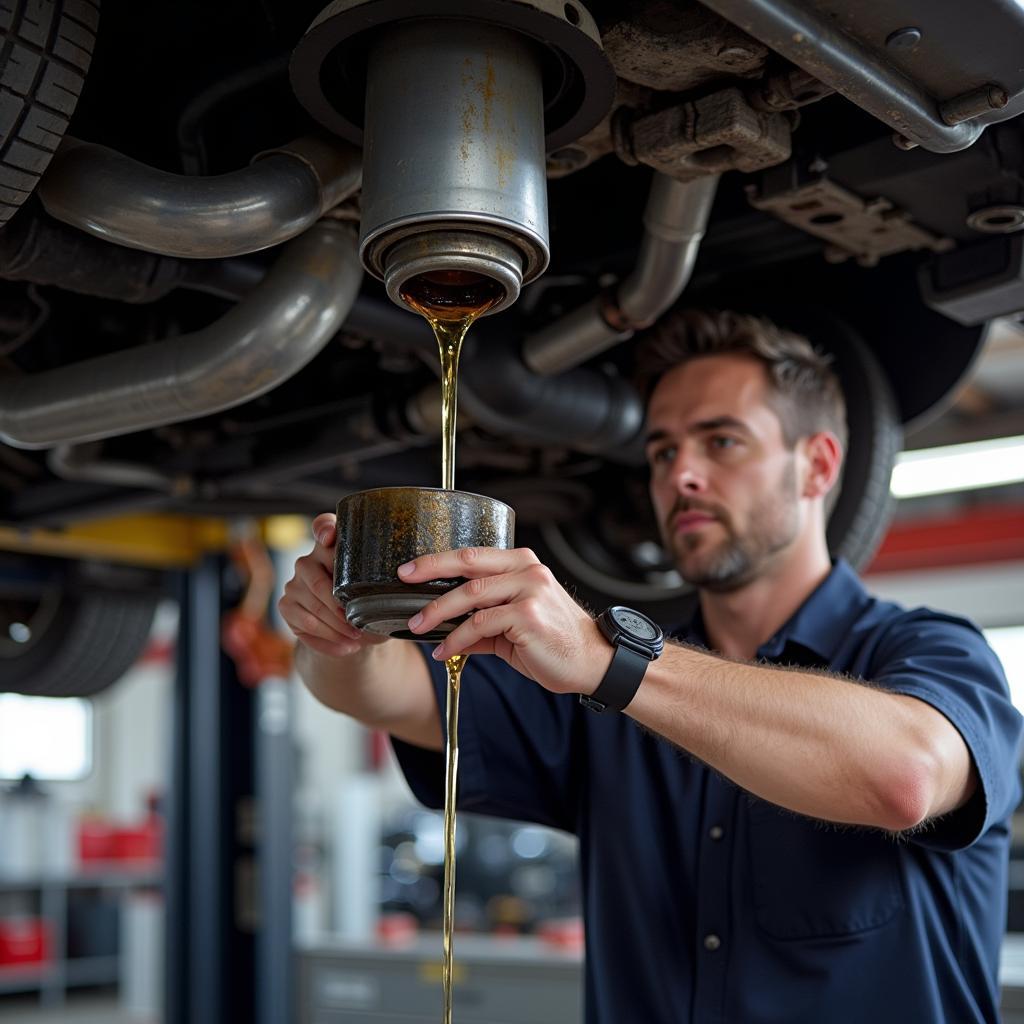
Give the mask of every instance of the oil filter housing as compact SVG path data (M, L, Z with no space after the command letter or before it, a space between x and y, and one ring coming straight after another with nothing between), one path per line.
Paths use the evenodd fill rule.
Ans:
M549 260L545 154L582 136L608 112L614 95L615 78L592 17L581 4L536 0L426 0L413 4L397 0L336 0L321 12L293 54L290 70L296 96L325 127L363 146L360 252L366 270L383 281L391 299L403 306L402 289L417 276L455 271L461 288L475 279L488 287L498 281L505 294L489 313L513 304L522 285L542 274Z

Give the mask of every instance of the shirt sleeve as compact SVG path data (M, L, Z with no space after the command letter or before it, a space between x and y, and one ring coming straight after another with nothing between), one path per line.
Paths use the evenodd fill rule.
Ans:
M1001 664L979 630L969 621L926 609L919 609L903 614L886 633L876 653L870 681L892 692L912 696L928 703L946 717L963 737L978 774L979 786L967 804L910 837L911 841L928 848L950 851L969 847L993 825L1008 818L1021 799L1019 765L1022 718L1011 702L1008 685Z
M580 725L577 718L578 701L574 696L552 694L493 656L473 655L463 670L460 688L458 733L459 751L457 809L546 825L574 833L578 817ZM392 737L392 743L400 766L415 797L428 807L441 808L444 800L445 755L424 749ZM426 646L423 650L429 669L447 742L447 680L444 664L433 660Z

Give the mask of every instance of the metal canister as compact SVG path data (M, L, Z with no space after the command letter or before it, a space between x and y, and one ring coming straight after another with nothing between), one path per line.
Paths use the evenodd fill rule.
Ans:
M479 21L426 18L399 23L378 33L367 60L361 254L366 269L384 280L390 298L401 304L401 287L414 276L439 270L458 270L499 281L506 296L491 312L507 307L517 298L521 285L543 272L549 259L541 56L536 41L507 28Z
M397 575L397 566L425 554L476 546L510 549L514 546L515 510L496 499L468 492L420 487L386 487L348 494L337 503L337 535L333 591L354 626L383 635L426 642L440 642L462 619L446 622L428 634L411 634L406 621L436 597L466 582L463 578L441 579L407 585Z

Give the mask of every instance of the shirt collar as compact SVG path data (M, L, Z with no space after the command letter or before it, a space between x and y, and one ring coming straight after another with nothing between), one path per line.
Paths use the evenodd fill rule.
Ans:
M860 616L869 596L855 572L845 559L836 560L829 574L809 596L785 624L759 648L758 656L770 659L779 658L788 644L797 644L812 652L825 661L830 661L853 625ZM690 623L682 632L684 639L709 646L699 605Z

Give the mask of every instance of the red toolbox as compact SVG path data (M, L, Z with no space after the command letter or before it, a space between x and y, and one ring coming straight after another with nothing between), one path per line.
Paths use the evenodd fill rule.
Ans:
M42 964L49 961L51 954L51 939L49 925L43 919L31 917L0 918L0 967L14 965Z

